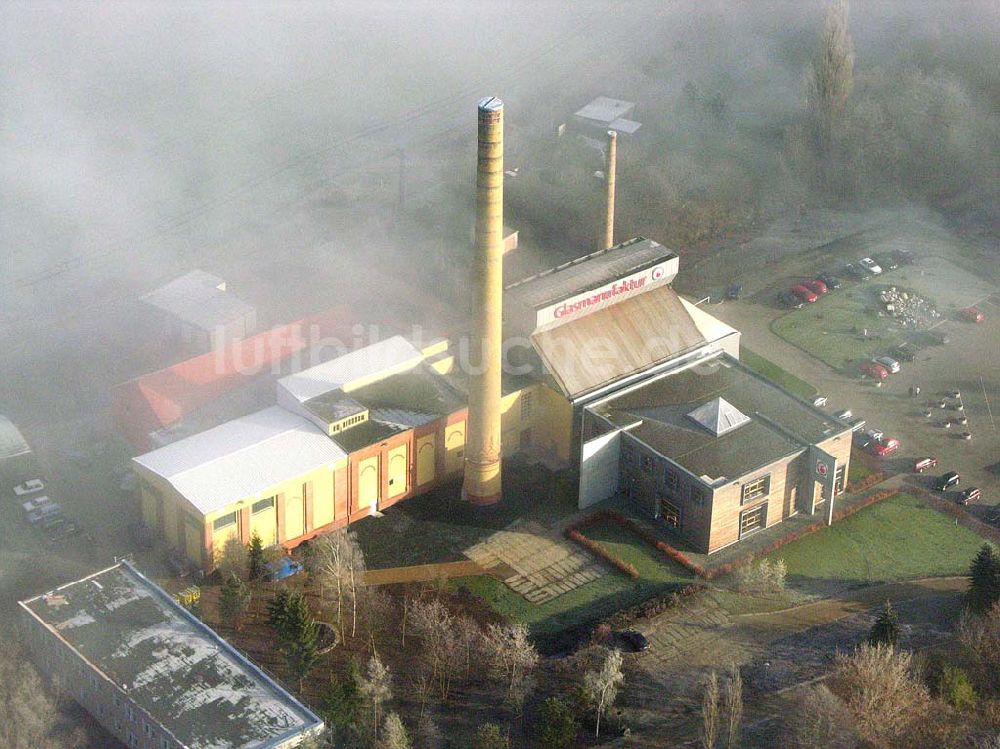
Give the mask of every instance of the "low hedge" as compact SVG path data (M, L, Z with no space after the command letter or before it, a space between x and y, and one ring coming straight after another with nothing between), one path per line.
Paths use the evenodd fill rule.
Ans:
M849 484L846 488L847 492L853 494L864 491L880 483L888 478L888 474L883 471L875 469L874 472L859 481Z
M613 522L631 532L672 560L699 576L705 577L705 569L691 560L683 553L660 539L652 532L627 516L617 511L605 509L600 510L585 518L570 529L576 530L603 521Z
M638 570L632 564L620 559L609 552L603 545L596 541L585 536L574 528L569 528L565 531L567 537L590 551L633 579L638 579L639 575Z

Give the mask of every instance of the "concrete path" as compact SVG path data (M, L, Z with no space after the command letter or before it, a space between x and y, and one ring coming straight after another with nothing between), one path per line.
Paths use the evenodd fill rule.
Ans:
M465 560L463 561L370 570L365 571L364 581L366 585L383 585L387 584L430 581L442 578L448 578L483 575L490 572L474 561Z

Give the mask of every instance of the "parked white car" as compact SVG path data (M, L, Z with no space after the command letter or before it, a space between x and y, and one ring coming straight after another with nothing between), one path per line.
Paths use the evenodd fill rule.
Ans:
M886 367L890 373L895 374L900 372L901 366L897 360L888 356L878 356L873 361Z
M841 420L847 420L853 416L851 409L845 409L840 411L835 414L835 417Z
M42 480L38 479L30 479L19 485L14 487L13 491L16 496L23 496L32 494L44 490L44 484Z
M812 405L819 408L824 407L827 403L827 397L819 395L815 397L812 402Z
M22 503L22 507L25 513L31 513L47 505L55 503L47 496L46 495L35 497Z
M859 260L860 266L873 275L877 275L882 273L882 268L870 257L864 257Z

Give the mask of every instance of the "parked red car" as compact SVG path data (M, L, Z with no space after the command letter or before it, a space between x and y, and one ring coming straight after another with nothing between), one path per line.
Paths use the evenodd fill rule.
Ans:
M879 457L885 457L898 451L901 447L901 443L898 439L889 437L884 437L880 440L876 441L871 444L871 449L874 454Z
M797 297L808 303L812 303L817 301L817 295L804 285L798 284L791 288L791 293Z
M827 286L822 280L815 279L805 283L805 286L809 288L813 292L818 295L826 294L829 290Z
M977 323L983 322L985 318L983 312L976 307L969 307L961 310L961 314L964 319L970 322Z
M860 367L860 371L864 376L875 377L881 380L885 380L889 375L888 369L882 365L875 362L869 362L863 362Z
M918 458L914 463L913 468L914 472L921 473L930 468L937 467L939 462L937 458L929 456L927 457Z

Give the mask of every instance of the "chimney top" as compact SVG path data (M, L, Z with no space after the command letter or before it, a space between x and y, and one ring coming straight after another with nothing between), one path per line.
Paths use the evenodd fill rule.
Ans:
M478 106L479 110L483 112L500 112L503 108L503 104L502 100L494 96L488 96L490 97L485 97L480 100Z

